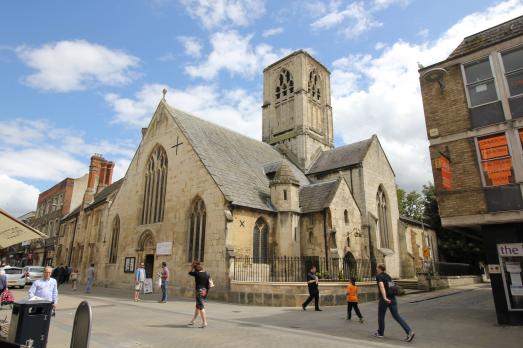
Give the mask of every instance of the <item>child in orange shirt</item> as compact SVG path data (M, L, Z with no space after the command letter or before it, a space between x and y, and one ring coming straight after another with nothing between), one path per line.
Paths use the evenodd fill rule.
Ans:
M356 282L355 278L351 278L349 284L348 284L346 289L347 301L347 320L351 320L352 307L353 308L354 308L356 314L359 318L360 323L363 323L364 320L358 307L358 288L355 284Z

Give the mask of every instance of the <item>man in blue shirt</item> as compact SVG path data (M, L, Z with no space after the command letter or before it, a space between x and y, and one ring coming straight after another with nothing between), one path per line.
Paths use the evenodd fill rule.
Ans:
M51 278L52 268L48 266L44 268L43 277L44 278L34 281L28 293L30 299L35 296L52 302L53 306L53 316L58 300L57 283L55 279Z
M140 267L136 269L135 276L135 290L134 301L140 301L139 297L140 291L143 291L146 274L144 267L144 263L142 262L141 261L140 266Z

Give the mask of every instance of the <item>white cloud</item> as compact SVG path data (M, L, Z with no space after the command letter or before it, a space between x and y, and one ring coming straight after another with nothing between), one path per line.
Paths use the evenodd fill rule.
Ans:
M424 28L426 29L421 29L416 35L424 39L426 39L428 36L430 31L428 30L430 29Z
M199 58L201 54L202 45L196 37L181 36L177 39L183 44L184 48L186 54L192 57Z
M174 53L170 52L168 52L156 59L160 60L158 61L167 62L171 62L176 60L176 55Z
M24 82L33 87L45 90L60 92L65 92L77 90L83 90L93 85L99 84L115 86L129 84L137 74L132 70L138 65L139 59L119 50L113 50L103 46L82 40L62 41L35 48L20 45L16 50L18 57L27 65L37 71L35 73L24 78Z
M329 29L338 26L342 23L346 25L339 31L348 38L355 38L359 36L363 33L373 28L381 27L383 24L373 18L372 11L366 8L364 1L356 1L358 2L353 2L346 6L344 10L339 10L337 6L330 12L313 22L311 26L314 30Z
M396 172L398 184L407 189L419 189L423 184L432 179L429 160L423 109L419 86L417 60L427 65L445 59L464 37L485 29L523 14L523 2L519 0L510 0L495 5L482 12L474 13L465 17L451 27L436 41L417 44L400 41L386 47L375 55L350 55L337 60L333 64L332 76L333 92L332 100L336 135L349 143L369 137L372 133L377 133Z
M411 0L373 0L373 5L374 9L379 10L387 8L393 5L406 6L410 4Z
M237 26L243 27L248 25L265 14L265 0L181 0L182 4L190 15L194 18L198 19L206 29L223 28L227 28Z
M94 153L104 154L109 160L120 161L132 158L136 145L128 140L121 140L115 139L111 141L103 140L90 143L85 141L84 135L76 130L57 128L53 127L44 120L33 121L17 119L9 122L0 122L0 172L14 178L47 181L60 181L67 177L78 177L84 175L88 170L88 163L90 156Z
M282 49L277 52L273 50L272 46L265 44L260 44L255 46L250 43L253 35L241 36L237 31L229 31L212 34L210 39L212 47L212 51L209 55L206 60L196 65L190 65L186 67L186 72L191 76L210 80L216 77L220 70L226 70L235 75L240 75L246 77L251 77L260 72L264 66L275 61L286 54L290 53L290 50Z
M15 216L20 216L28 212L36 210L36 208L39 192L37 188L33 186L12 178L4 174L0 174L0 187L3 187L0 191L0 208Z
M262 36L266 38L272 36L282 33L285 30L281 27L278 27L274 28L268 29L264 31L263 30Z
M166 101L173 107L193 114L199 117L257 139L261 139L261 101L254 97L243 89L221 90L214 86L204 85L193 86L183 90L179 90L166 85L156 84L144 85L133 99L124 98L114 94L106 97L106 100L116 112L115 121L121 123L137 127L143 127L147 126L160 99L163 88L167 88Z

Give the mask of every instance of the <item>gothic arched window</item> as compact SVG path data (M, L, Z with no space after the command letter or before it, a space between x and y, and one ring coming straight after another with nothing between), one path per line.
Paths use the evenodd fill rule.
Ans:
M198 198L194 203L191 210L189 217L188 247L188 254L187 261L191 263L194 259L202 262L204 261L205 239L206 225L206 211L204 201Z
M294 91L294 83L292 75L288 70L282 68L278 77L276 90L275 91L276 100L283 99L291 95Z
M268 240L269 230L267 224L263 218L258 218L255 224L253 231L253 263L266 263L268 258Z
M380 236L380 246L383 248L390 248L389 239L389 232L388 213L388 209L386 197L385 193L381 187L380 187L377 194L376 198L377 202L378 218L378 224Z
M319 101L321 97L320 92L321 79L317 71L315 69L311 71L310 71L309 75L308 88L308 92L313 100Z
M147 224L161 222L163 222L165 197L167 177L167 164L168 164L166 152L159 144L153 151L146 165L145 184L143 206L141 224Z
M119 239L120 225L120 220L118 216L116 216L113 223L112 232L111 244L110 248L109 263L116 263L117 261L118 243Z

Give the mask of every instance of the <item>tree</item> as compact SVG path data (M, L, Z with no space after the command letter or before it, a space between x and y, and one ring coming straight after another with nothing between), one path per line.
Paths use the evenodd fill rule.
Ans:
M424 212L424 201L423 197L419 192L413 191L406 193L406 191L398 187L397 192L399 209L400 215L409 217L416 220L421 221L423 220Z

